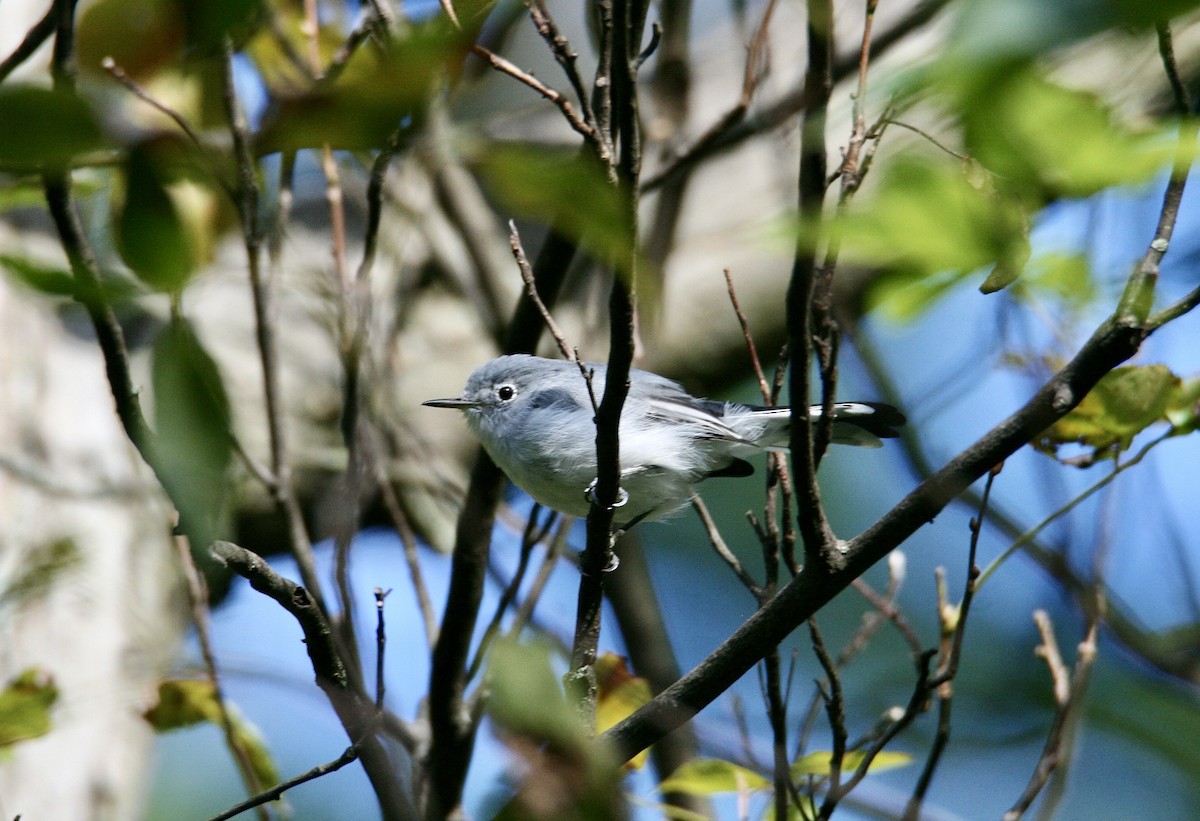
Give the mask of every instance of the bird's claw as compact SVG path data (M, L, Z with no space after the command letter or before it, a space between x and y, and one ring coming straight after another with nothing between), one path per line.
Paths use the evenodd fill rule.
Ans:
M597 479L593 479L586 488L584 492L585 499L592 505L598 504L596 496ZM616 509L625 506L629 500L629 495L624 489L618 486L617 491L617 498L609 509Z

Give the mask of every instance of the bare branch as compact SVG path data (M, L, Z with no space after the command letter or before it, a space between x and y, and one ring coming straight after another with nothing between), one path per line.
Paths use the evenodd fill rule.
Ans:
M470 51L486 61L496 70L526 85L557 106L573 129L589 140L594 137L594 129L577 113L569 100L562 94L546 85L531 74L521 69L511 62L483 46L473 45Z
M757 600L762 600L763 590L746 570L740 561L726 544L704 502L698 495L693 493L691 500L692 505L699 516L708 536L710 543L716 552Z
M207 821L226 821L250 809L278 799L288 790L338 770L357 759L359 755L357 748L351 744L337 759L317 766L299 775L285 781L260 794L238 804L212 817Z
M533 302L564 357L569 361L578 362L578 358L538 293L533 271L526 256L515 222L510 220L510 246L525 286L528 298Z

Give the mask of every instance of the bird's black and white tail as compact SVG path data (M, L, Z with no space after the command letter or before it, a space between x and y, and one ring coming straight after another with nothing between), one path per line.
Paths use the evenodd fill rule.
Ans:
M884 403L868 402L838 402L832 406L832 443L875 448L882 446L882 439L899 437L897 428L907 423L904 415L895 407ZM753 438L758 446L773 450L786 448L788 444L791 414L789 408L770 408L748 407L746 416L763 425L761 432ZM811 419L816 420L821 416L821 405L810 406ZM733 421L727 412L726 421Z

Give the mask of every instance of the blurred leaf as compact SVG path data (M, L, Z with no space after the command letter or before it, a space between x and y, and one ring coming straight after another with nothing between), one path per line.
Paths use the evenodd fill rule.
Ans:
M144 82L161 70L178 61L185 45L186 25L176 0L97 0L83 5L79 14L76 37L78 63L82 72L103 76L102 61L108 56L133 79Z
M872 288L871 301L895 317L909 319L925 309L965 275L994 264L1010 271L1020 271L1028 255L1025 210L1018 203L971 184L958 166L903 156L887 169L871 202L858 205L836 223L843 236L843 255L856 262L887 269Z
M1138 133L1121 124L1096 96L1050 82L1033 66L1004 66L988 70L964 71L961 65L946 66L937 83L949 93L963 126L964 143L972 157L1002 179L1002 187L1012 196L1045 198L1084 197L1110 187L1146 181L1171 161L1177 148L1172 134L1165 130Z
M250 37L263 15L265 5L263 0L171 0L177 15L184 19L188 47L203 55L218 52L228 36L236 48Z
M297 97L313 84L307 64L298 65L295 55L307 55L311 46L302 4L283 4L274 9L276 32L263 26L245 46L245 53L254 63L264 83L273 95ZM320 25L318 36L318 48L322 65L327 65L346 40L345 34L337 25Z
M558 678L551 666L551 648L543 643L519 643L514 640L497 642L491 652L488 678L491 689L488 710L494 720L507 731L551 743L563 748L574 748L588 743L588 735L580 724L577 712L567 702Z
M1111 0L1111 5L1116 18L1122 25L1135 27L1150 28L1200 7L1200 0L1158 0L1152 3L1147 3L1142 0ZM1094 4L1100 0L1092 0Z
M176 318L162 330L154 346L152 369L155 426L159 448L157 468L180 515L180 527L190 538L193 550L201 554L226 528L224 505L227 469L231 455L229 404L218 368L185 320Z
M1096 291L1088 261L1084 255L1049 252L1034 257L1027 266L1021 281L1023 286L1031 291L1043 292L1059 299L1070 307L1083 307L1096 299Z
M39 208L45 205L45 193L40 180L34 177L27 176L3 181L0 185L0 213L17 209L35 207Z
M414 27L386 44L383 50L364 46L356 51L334 84L318 84L316 89L302 95L282 98L268 113L257 139L260 152L294 151L328 145L335 149L364 150L382 147L394 131L403 125L413 126L423 114L427 101L439 82L460 67L468 45L463 35L436 18L433 22Z
M563 818L584 821L617 821L625 816L619 786L623 769L613 760L606 745L597 742L583 726L576 708L569 704L551 664L551 648L545 641L521 644L513 640L497 641L490 654L487 681L491 692L487 708L503 742L519 760L522 777L511 801L493 817L498 821L558 821Z
M1181 382L1171 394L1168 401L1165 415L1177 433L1184 434L1200 430L1200 379L1192 379L1185 382Z
M37 668L28 668L12 679L0 693L0 749L5 749L20 741L38 737L47 734L52 726L50 718L51 709L57 700L59 693L50 676Z
M1128 448L1135 436L1151 424L1165 420L1169 401L1179 394L1181 381L1164 365L1118 367L1103 377L1091 392L1074 409L1039 436L1033 443L1035 449L1054 456L1059 446L1069 443L1079 443L1092 448L1096 458L1112 457Z
M601 734L630 715L650 700L652 696L649 684L644 678L632 676L624 658L608 651L596 660L596 674L598 682L598 698L596 708L596 733ZM643 751L629 761L628 766L634 769L644 766L649 751Z
M219 724L221 720L220 707L211 681L195 679L175 679L160 682L158 690L158 702L145 713L145 717L158 733L189 727L202 722Z
M814 751L795 761L790 768L791 776L796 779L808 776L828 776L831 772L830 764L833 754L829 751ZM911 762L912 756L906 753L882 751L872 759L868 772L879 772L904 766ZM864 751L848 751L843 756L841 770L845 773L855 772L861 766L866 757Z
M154 289L165 292L176 292L185 285L196 265L195 255L183 221L166 187L166 176L161 152L149 145L139 145L130 150L125 165L125 190L123 199L116 208L115 240L122 258L140 279Z
M659 785L659 790L664 793L676 792L692 795L709 795L725 792L745 792L769 787L772 782L756 772L724 760L707 758L697 758L683 764Z
M31 289L49 296L57 296L74 297L76 293L74 278L69 272L60 268L40 265L24 258L7 255L0 255L0 264L14 280Z
M0 605L20 606L45 595L53 584L65 574L82 565L82 557L76 543L68 538L61 538L33 549L23 558L19 569L0 594Z
M24 85L0 85L0 146L0 165L4 170L36 172L45 169L64 169L78 155L103 148L105 144L100 128L91 110L78 96L65 92Z
M159 734L205 722L223 729L221 705L212 681L195 679L171 679L160 682L158 690L158 702L144 714L146 719ZM278 771L271 754L258 730L242 716L232 704L226 702L226 710L232 730L233 741L250 764L259 785L264 788L278 783L280 779Z
M595 160L578 152L525 144L494 143L482 146L474 152L474 166L505 217L514 217L558 226L572 239L578 242L596 258L607 262L625 260L633 246L632 234L618 190L608 179L605 171Z

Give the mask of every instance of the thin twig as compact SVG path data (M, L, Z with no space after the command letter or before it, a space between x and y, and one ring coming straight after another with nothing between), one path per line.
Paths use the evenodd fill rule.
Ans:
M847 746L848 737L845 720L845 703L838 670L826 649L815 619L809 619L808 624L813 650L825 674L825 680L830 690L824 699L832 737L832 746L829 764L828 787L817 817L823 819L829 818L846 792L841 788L842 768Z
M491 620L480 640L473 659L468 666L467 680L471 681L476 677L481 669L495 637L499 634L501 622L517 597L520 587L524 580L534 547L545 539L556 518L556 512L545 509L546 516L539 526L538 517L544 511L540 504L535 504L531 510L523 531L517 567L498 601Z
M792 412L789 441L800 512L797 523L804 545L806 565L839 568L844 562L822 504L816 473L819 448L808 410L811 393L810 363L814 349L812 305L816 287L816 258L814 250L798 238L786 297L788 338L794 361L789 381ZM798 179L799 209L803 217L816 224L822 219L827 161L825 131L827 110L832 86L833 16L831 0L807 0L808 61L805 74L805 89L809 102L801 122L800 135L801 147Z
M56 3L51 3L44 16L30 28L21 42L0 64L0 82L4 81L11 73L34 54L55 30L58 19L58 9Z
M926 761L904 813L904 821L916 821L920 816L920 809L950 738L954 689L953 684L960 663L966 626L972 602L978 585L979 569L976 563L977 547L987 513L992 486L1002 467L998 466L988 473L977 515L969 523L971 535L969 545L967 580L960 604L955 608L945 602L943 577L939 576L939 620L942 626L943 656L937 674L931 684L937 690L938 704L938 725Z
M740 305L732 279L730 269L724 267L723 274L727 285L727 289L731 304L743 335L743 339L749 354L764 402L769 402L771 389L766 379L747 318Z
M1049 515L1036 525L1023 533L981 572L976 582L976 589L980 586L1016 551L1034 542L1045 528L1069 513L1083 502L1115 480L1121 474L1140 463L1158 445L1175 435L1174 429L1169 429L1158 437L1148 442L1133 456L1117 465L1107 474L1083 492Z
M551 52L562 69L576 96L581 110L584 124L590 129L591 135L590 143L598 159L606 166L610 165L613 149L607 133L598 127L591 101L577 66L578 55L572 48L569 41L561 32L543 0L526 0L525 5L537 31L550 48Z
M384 591L381 587L375 587L374 592L377 619L376 628L375 706L377 714L383 713L383 709L385 693L385 657L386 637L384 611L384 603L391 590Z
M155 98L127 74L122 67L117 64L112 56L105 56L101 62L101 67L135 96L172 120L188 138L191 142L201 148L205 148L199 135L181 113Z
M249 792L253 794L261 792L265 786L259 780L247 750L238 737L221 682L215 652L213 648L207 586L202 575L198 572L188 540L177 536L174 540L177 554L186 584L193 622L205 669L213 694L226 744L235 759L240 774ZM265 808L260 807L258 815L264 821L271 817Z
M1003 821L1018 821L1030 807L1048 781L1066 762L1081 708L1084 693L1088 685L1097 650L1097 630L1098 620L1095 614L1090 620L1083 640L1079 645L1073 674L1068 670L1059 652L1048 615L1041 610L1034 612L1034 619L1043 641L1036 651L1046 662L1051 675L1056 706L1055 715L1040 757L1028 785L1014 804L1003 816Z
M574 107L566 96L544 84L533 75L521 69L511 62L481 45L472 45L470 51L486 61L496 70L524 84L558 107L563 115L574 130L587 139L594 137L594 129L576 112Z
M719 531L716 524L700 496L694 493L691 497L691 503L701 520L709 539L710 543L720 558L726 563L752 595L757 599L761 599L763 590L746 570L738 558L729 548Z
M527 296L533 303L563 355L568 361L579 362L578 358L574 350L568 343L563 333L553 318L549 310L538 293L534 275L525 253L515 222L510 220L509 224L510 232L509 240L511 249L526 289Z
M287 791L295 787L338 770L357 759L359 754L357 747L351 744L337 759L317 766L299 775L281 783L262 793L238 804L208 819L208 821L226 821L252 808L278 799Z
M325 610L321 586L303 514L293 486L284 423L273 299L274 290L263 276L261 255L262 237L258 211L260 190L249 129L237 97L233 76L233 47L227 41L223 61L223 101L232 139L237 170L236 204L238 208L247 260L255 318L256 339L263 380L264 401L271 455L271 473L274 478L274 500L288 524L289 546L297 563L305 586L321 610Z
M374 460L376 472L376 482L380 490L381 499L390 519L400 538L413 589L425 634L428 647L432 648L437 643L438 627L437 618L421 566L416 536L381 460Z

